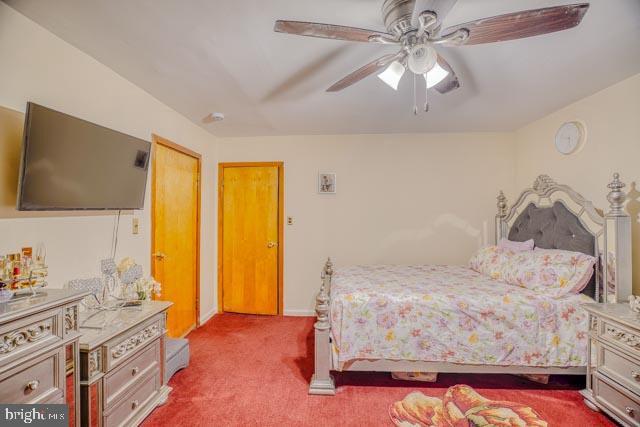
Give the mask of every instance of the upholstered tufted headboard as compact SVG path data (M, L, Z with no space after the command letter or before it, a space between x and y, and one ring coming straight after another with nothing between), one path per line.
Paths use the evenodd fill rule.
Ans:
M538 207L533 203L529 203L514 221L509 230L508 239L514 241L525 241L533 238L536 247L547 249L560 249L583 253L597 257L596 246L596 237L581 223L579 218L573 213L560 201L556 201L551 207ZM597 266L591 281L582 292L592 298L596 298L596 278L599 270Z
M611 206L605 216L602 211L595 209L592 203L568 186L556 183L548 175L540 175L535 181L532 187L524 190L512 206L508 206L506 198L501 191L498 197L498 213L496 217L496 242L503 237L518 241L534 239L536 247L561 249L585 253L597 257L596 270L592 281L583 292L600 302L625 302L632 292L631 277L631 231L630 218L624 207L626 195L623 190L625 184L620 181L618 174L614 174L614 178L607 186L609 190L607 198Z
M556 201L551 207L537 207L531 202L512 224L508 236L509 240L522 241L533 239L536 247L548 249L560 249L584 253L593 256L598 256L595 252L595 236L582 225L579 219L560 202Z

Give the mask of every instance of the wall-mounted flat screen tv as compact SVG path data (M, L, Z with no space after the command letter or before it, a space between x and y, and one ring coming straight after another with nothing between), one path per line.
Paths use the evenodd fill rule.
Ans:
M17 206L18 210L115 210L143 209L151 144L147 141L127 135L33 103L28 102L22 148Z

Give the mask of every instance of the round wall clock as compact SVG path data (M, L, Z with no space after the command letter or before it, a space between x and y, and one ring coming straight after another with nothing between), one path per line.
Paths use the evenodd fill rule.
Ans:
M563 124L558 130L555 137L555 145L557 150L564 155L568 155L577 151L584 143L586 136L585 128L583 124L577 121L571 121Z

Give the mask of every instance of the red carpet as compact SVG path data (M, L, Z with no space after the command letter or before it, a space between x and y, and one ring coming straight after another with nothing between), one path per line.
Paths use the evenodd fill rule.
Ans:
M584 386L584 379L577 377L553 377L549 385L541 385L517 377L505 375L471 375L453 374L441 375L435 384L391 380L389 373L337 373L338 394L332 397L308 396L307 389L313 366L313 318L251 316L231 314L220 314L190 334L191 363L188 368L177 373L168 384L174 388L166 405L155 410L145 421L145 426L394 426L388 414L390 405L416 390L428 396L442 397L449 386L466 383L487 399L517 402L530 406L551 426L614 426L607 417L585 407L577 390Z

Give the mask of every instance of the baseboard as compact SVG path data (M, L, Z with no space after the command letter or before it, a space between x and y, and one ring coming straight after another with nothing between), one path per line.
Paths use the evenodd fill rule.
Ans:
M315 310L303 309L285 309L284 311L284 315L287 316L296 316L300 317L315 316L316 314Z
M214 307L208 312L200 316L200 326L202 326L207 322L217 313L217 309Z
M313 317L317 316L315 310L309 309L284 309L284 316L307 317ZM200 325L201 326L211 319L217 313L217 309L213 307L213 309L201 316Z
M284 316L303 317L315 317L316 315L315 310L309 309L284 309ZM200 322L200 326L202 326L212 318L217 313L217 309L213 307L213 309L201 316Z

